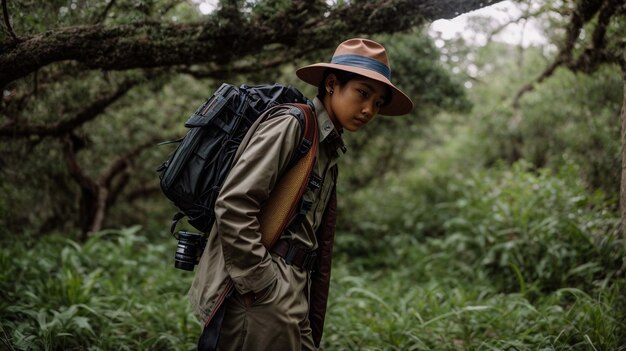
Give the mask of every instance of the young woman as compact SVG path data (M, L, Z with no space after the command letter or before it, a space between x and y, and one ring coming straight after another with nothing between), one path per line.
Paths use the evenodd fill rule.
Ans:
M384 46L370 40L357 38L345 41L338 46L330 63L319 63L299 68L296 73L301 80L318 87L318 96L313 100L319 132L319 150L313 172L319 187L307 190L303 197L312 204L301 224L289 227L271 250L262 245L257 216L277 181L285 170L300 137L300 127L287 108L277 110L255 130L250 139L239 147L242 152L225 181L215 206L216 224L212 230L189 293L192 308L205 325L198 349L239 350L316 350L320 343L328 293L335 220L335 184L337 176L337 161L346 150L341 135L344 129L355 133L379 114L394 116L409 113L413 105L410 99L390 82L391 72ZM234 294L226 294L232 284L235 289Z

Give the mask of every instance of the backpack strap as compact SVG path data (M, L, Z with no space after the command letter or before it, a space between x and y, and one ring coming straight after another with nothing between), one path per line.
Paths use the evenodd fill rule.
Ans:
M292 166L308 152L311 147L314 136L314 133L318 132L317 121L314 117L307 117L302 108L303 116L303 123L305 126L302 140L299 146L295 151L292 157L291 166ZM294 228L300 225L306 217L307 212L311 209L313 203L301 196L301 198L295 212L288 225L288 228ZM302 185L312 191L315 191L321 187L322 179L313 172L311 167L307 183ZM307 120L310 127L308 131L306 128ZM308 105L309 111L311 110L310 105ZM315 143L316 149L319 144ZM315 155L317 155L317 150L315 150ZM313 159L313 163L315 163L316 159Z
M294 153L303 153L294 165L285 172L275 186L260 212L259 219L262 236L262 242L267 249L271 248L287 227L299 210L300 203L306 189L316 160L319 142L317 122L312 109L308 104L288 104L304 115L304 126L302 136L302 141Z
M313 144L313 139L318 131L317 122L310 106L306 104L287 103L282 105L289 105L295 107L297 110L290 111L299 121L303 128L302 137L298 146L295 150L288 164L288 168L293 167L301 158L305 156Z

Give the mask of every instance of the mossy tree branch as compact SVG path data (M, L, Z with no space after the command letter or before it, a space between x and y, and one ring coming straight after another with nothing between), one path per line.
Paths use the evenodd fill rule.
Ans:
M177 24L165 22L142 22L113 26L98 24L55 29L44 33L23 37L21 42L0 43L0 88L53 62L70 60L80 62L92 69L118 70L204 63L224 63L235 57L244 57L261 51L267 44L281 45L285 53L295 49L304 52L314 48L319 49L336 45L337 41L351 35L395 32L406 30L427 20L454 17L462 13L495 3L501 0L424 0L384 0L355 2L344 6L329 7L324 1L293 0L287 8L271 13L271 15L245 14L242 10L226 6L202 22Z
M137 157L145 150L153 146L161 138L155 137L130 149L126 152L120 155L110 162L106 169L95 179L87 174L80 165L76 156L76 147L73 139L69 137L64 140L63 154L68 170L72 178L79 186L81 190L79 220L83 234L83 241L89 233L93 233L102 229L106 213L109 208L114 205L115 201L128 183L128 172L133 160Z
M44 137L62 137L70 133L77 128L99 116L106 108L125 95L135 86L142 82L135 79L129 79L118 86L116 90L107 94L92 102L86 106L82 110L72 117L55 123L45 124L23 124L12 121L0 127L0 137L11 139L22 138L26 138L31 136Z
M512 105L515 109L519 109L521 98L527 93L533 91L536 85L553 75L557 68L563 66L575 72L590 73L602 65L608 63L621 64L621 52L615 52L607 47L606 36L606 31L610 21L614 16L626 11L626 5L620 0L594 0L590 1L581 1L571 14L569 23L566 29L566 34L560 49L554 60L534 79L520 88L513 98ZM583 27L597 17L597 20L593 28L592 39L589 46L581 50L577 57L574 51L579 41Z

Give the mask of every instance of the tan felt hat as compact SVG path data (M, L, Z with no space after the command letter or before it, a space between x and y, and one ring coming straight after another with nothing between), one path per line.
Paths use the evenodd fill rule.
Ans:
M302 80L317 87L322 82L324 71L328 68L332 68L344 71L355 73L374 80L379 81L385 84L392 90L391 102L380 108L379 113L383 115L394 116L408 114L414 106L409 97L391 83L391 71L387 55L384 47L380 44L372 40L360 38L354 38L345 41L338 46L334 54L330 63L319 63L306 66L300 68L296 71L296 75Z

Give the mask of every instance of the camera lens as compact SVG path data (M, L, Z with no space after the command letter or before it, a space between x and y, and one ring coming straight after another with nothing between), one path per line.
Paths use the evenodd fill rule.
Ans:
M198 262L199 258L199 253L201 253L204 248L203 237L201 234L182 231L178 232L178 242L175 257L175 267L182 270L193 271L195 266Z

